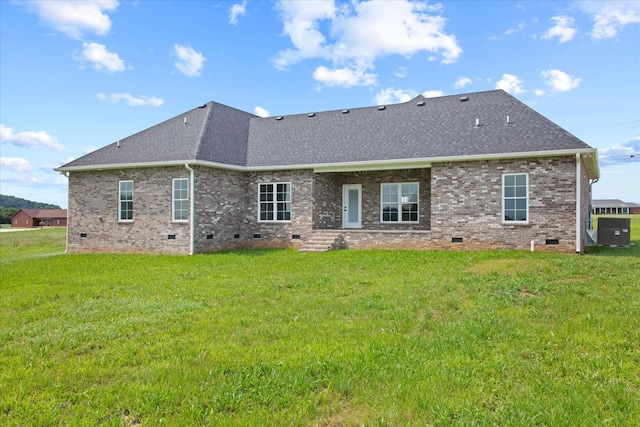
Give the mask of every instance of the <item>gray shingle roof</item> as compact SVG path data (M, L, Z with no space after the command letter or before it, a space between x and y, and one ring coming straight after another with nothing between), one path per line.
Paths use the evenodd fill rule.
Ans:
M122 140L119 149L115 143L80 158L63 166L59 170L81 169L103 165L136 165L148 163L208 162L248 168L261 168L419 159L460 158L473 156L552 151L589 150L589 146L502 90L496 90L465 95L457 95L426 99L420 96L408 102L380 107L371 107L319 112L310 117L308 113L274 118L263 118L213 102L208 103Z

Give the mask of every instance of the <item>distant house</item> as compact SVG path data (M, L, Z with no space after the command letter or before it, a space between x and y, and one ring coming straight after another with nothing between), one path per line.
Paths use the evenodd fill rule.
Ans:
M22 209L11 216L11 222L12 228L35 228L43 226L62 227L67 226L67 209Z
M132 252L188 254L252 247L294 247L304 250L333 247L364 248L454 248L459 249L514 248L574 252L584 252L589 224L590 183L599 177L597 151L502 90L425 99L421 95L405 103L263 118L212 101L56 168L69 177L69 217L67 252Z
M640 205L633 203L628 203L618 199L594 199L592 202L592 214L640 214Z

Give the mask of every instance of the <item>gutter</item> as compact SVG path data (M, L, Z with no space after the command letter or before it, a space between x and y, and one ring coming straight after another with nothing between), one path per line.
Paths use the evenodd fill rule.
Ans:
M189 185L190 205L189 221L190 227L190 237L189 256L193 255L194 251L194 229L195 231L194 223L194 219L195 215L194 210L195 205L194 198L195 200L194 183L194 169L191 168L188 163L183 164L190 173Z

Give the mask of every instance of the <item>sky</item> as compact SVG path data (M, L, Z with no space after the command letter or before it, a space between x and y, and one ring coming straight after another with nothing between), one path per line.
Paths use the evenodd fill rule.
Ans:
M640 1L320 1L115 1L0 0L0 194L67 207L68 178L54 171L56 167L212 100L263 117L405 102L420 94L430 97L503 89L594 148L599 152L601 177L593 186L593 198L640 203Z

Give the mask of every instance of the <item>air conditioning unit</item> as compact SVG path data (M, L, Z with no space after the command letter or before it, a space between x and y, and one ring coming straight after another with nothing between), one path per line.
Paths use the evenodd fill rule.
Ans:
M630 218L617 218L599 217L598 222L597 239L598 245L605 246L615 246L630 247Z

